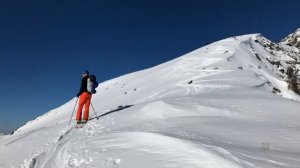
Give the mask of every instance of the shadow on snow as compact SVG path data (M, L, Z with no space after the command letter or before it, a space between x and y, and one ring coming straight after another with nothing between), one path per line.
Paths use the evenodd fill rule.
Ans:
M103 117L112 113L124 110L125 109L132 107L134 105L127 105L123 106L120 106L116 109L112 110L98 116L90 118L89 121L95 119L100 119L98 118Z

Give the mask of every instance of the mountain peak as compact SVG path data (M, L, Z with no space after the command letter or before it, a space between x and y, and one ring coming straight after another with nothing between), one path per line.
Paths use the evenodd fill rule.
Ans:
M294 46L300 49L300 28L298 28L295 32L290 34L281 41L281 43L291 46Z

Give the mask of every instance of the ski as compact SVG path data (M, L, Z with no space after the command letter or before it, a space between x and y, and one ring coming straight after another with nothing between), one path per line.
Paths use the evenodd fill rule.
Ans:
M83 128L86 123L77 123L75 126L75 128Z

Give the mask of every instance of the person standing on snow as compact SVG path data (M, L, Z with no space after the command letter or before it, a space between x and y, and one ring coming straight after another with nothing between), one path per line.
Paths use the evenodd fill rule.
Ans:
M85 123L88 121L89 115L89 107L91 102L92 94L93 93L88 92L88 87L89 71L85 70L82 74L82 77L80 89L79 94L78 92L77 97L79 97L79 105L77 111L76 119L77 123ZM84 105L84 110L83 121L82 118L82 111Z

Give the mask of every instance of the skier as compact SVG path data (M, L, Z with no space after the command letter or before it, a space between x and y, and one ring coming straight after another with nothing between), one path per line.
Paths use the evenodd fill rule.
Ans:
M79 97L79 105L77 111L76 120L78 124L82 123L86 123L88 121L89 115L89 107L91 102L92 94L93 93L88 92L88 87L87 85L89 77L89 71L85 70L84 72L83 70L82 76L81 85L79 93L78 92L77 97ZM85 107L84 110L83 121L82 118L82 112L83 106Z

